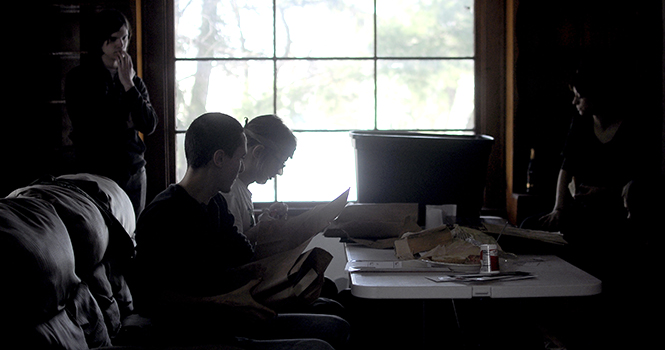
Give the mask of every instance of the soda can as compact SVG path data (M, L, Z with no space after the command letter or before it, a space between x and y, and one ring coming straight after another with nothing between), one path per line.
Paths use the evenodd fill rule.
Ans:
M499 267L498 252L498 248L496 244L480 244L481 267L480 272L483 273L500 273Z

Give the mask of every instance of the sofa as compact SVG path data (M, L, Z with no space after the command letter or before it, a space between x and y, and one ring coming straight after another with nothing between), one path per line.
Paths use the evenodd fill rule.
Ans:
M2 303L1 315L6 322L0 328L0 349L50 349L153 348L150 336L150 321L139 316L134 311L134 302L130 289L131 263L134 252L135 215L129 198L115 183L107 178L90 174L74 174L55 177L50 176L39 179L30 185L16 190L0 200L0 274L3 280L0 296ZM213 345L205 348L220 349L229 347Z
M53 348L76 349L96 348L112 346L112 340L121 333L122 323L133 311L133 299L123 272L133 255L134 243L135 215L129 198L114 182L106 178L90 174L74 174L39 179L30 185L16 190L0 200L1 259L5 286L2 290L0 297L5 303L2 314L11 322L2 329L4 341L17 348Z

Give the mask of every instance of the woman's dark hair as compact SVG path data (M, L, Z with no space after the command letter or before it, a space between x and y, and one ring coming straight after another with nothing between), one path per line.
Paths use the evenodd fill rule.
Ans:
M622 103L628 99L630 94L635 88L633 79L631 76L631 68L630 61L623 56L603 51L586 54L577 69L570 85L572 89L574 87L581 97L592 99L597 108L601 108L605 111L610 110L615 110L622 107Z
M279 156L292 157L297 145L297 139L293 133L283 122L277 115L262 115L254 118L245 124L244 128L247 139L248 148L258 144L262 145L270 151Z
M227 155L232 156L237 149L242 145L243 139L243 127L236 119L228 115L221 113L205 113L194 120L186 131L185 138L185 154L188 166L195 168L199 168L205 166L210 161L217 150L223 150Z
M104 43L110 39L112 34L120 30L123 25L127 27L130 40L132 35L132 30L130 22L122 12L112 9L108 9L100 12L96 15L93 24L95 29L92 38L92 47L96 55L102 55L102 47Z

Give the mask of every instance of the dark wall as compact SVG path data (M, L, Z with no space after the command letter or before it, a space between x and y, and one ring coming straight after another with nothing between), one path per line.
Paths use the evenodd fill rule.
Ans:
M0 140L0 168L2 172L0 184L0 196L4 196L14 189L27 185L41 176L62 174L72 172L72 145L68 135L71 129L64 102L64 81L66 73L85 59L87 34L94 14L105 8L115 8L126 14L132 23L136 23L132 0L79 1L51 1L23 2L7 12L21 25L13 26L11 35L6 35L8 52L3 74L3 80L7 86L5 99L6 105ZM128 50L132 56L136 57L136 43L133 39Z
M21 35L7 35L7 57L3 60L4 64L3 80L7 87L4 98L5 106L1 124L2 128L0 163L2 182L0 195L4 196L18 185L26 184L51 163L51 151L59 142L59 122L51 117L47 96L51 85L47 81L49 65L46 49L49 45L44 26L36 25L46 18L45 6L37 6L32 12L22 5L7 13L17 14L22 18L15 23L26 24L19 27L14 27L11 31Z

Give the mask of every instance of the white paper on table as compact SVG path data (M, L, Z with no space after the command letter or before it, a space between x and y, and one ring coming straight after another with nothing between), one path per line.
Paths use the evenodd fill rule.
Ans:
M527 272L516 271L514 272L507 272L492 274L453 274L435 277L425 277L435 282L478 282L501 281L509 281L526 279L535 278L536 276Z

